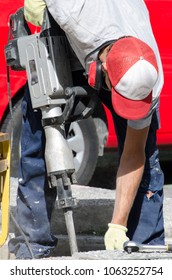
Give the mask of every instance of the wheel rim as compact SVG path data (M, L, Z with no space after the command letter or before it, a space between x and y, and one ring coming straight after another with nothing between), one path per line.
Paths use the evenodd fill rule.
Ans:
M79 170L82 164L83 159L84 159L85 146L84 137L81 128L77 122L75 122L71 124L68 137L68 142L71 149L73 153L74 159L74 163L76 172Z

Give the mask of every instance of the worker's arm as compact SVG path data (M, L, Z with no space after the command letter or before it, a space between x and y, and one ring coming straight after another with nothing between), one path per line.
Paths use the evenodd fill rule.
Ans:
M122 249L124 243L128 238L126 237L127 227L126 229L129 214L131 209L139 186L141 181L144 169L145 159L145 148L149 127L143 129L137 130L132 128L128 126L127 129L126 138L123 152L121 158L120 163L117 174L116 185L116 196L113 214L111 223L109 224L109 228L105 236L105 243L106 249Z
M44 0L24 0L24 13L26 20L34 25L39 26L41 26L43 21L44 10L46 6L46 4Z

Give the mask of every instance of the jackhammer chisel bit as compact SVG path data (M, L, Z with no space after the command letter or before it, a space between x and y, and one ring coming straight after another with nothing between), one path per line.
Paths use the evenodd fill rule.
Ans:
M156 245L142 244L132 241L127 241L125 242L123 247L125 251L129 253L129 254L133 252L172 252L172 244L162 245Z

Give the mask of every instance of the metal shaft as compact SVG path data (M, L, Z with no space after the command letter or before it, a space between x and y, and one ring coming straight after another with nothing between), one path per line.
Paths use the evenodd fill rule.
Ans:
M71 209L67 210L69 209L64 209L64 213L65 219L67 230L69 241L70 248L71 254L72 255L77 252L78 252L77 242L76 237L75 229L73 219L73 213Z
M168 246L164 245L140 245L139 248L139 252L167 252L168 250Z
M172 252L172 244L164 245L152 245L142 244L132 241L126 241L124 244L124 250L128 252L128 253L137 252Z

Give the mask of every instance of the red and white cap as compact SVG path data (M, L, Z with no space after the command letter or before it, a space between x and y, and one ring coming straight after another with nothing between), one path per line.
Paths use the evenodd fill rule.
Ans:
M156 58L154 53L152 49L144 42L134 37L125 37L127 38L122 38L114 43L112 47L107 56L106 62L107 70L110 81L112 85L112 101L113 107L117 114L118 114L124 118L131 120L135 120L140 119L146 116L150 109L151 104L152 100L152 90L157 80L158 76L158 68Z

